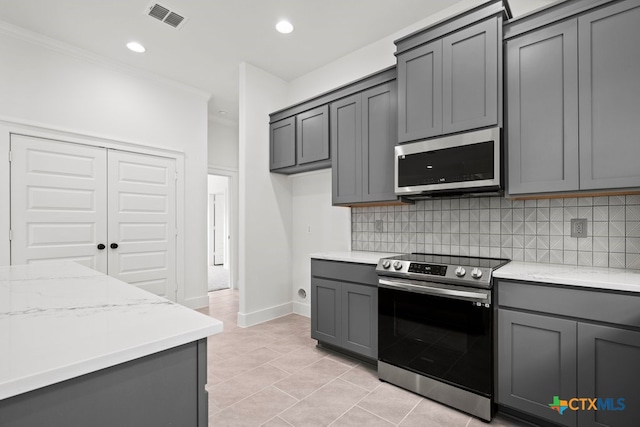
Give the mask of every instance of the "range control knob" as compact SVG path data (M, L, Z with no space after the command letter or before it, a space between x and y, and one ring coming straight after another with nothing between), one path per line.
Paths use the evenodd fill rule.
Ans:
M388 260L384 260L382 263L382 267L385 269L389 269L391 265L391 262Z
M400 270L402 267L402 263L399 261L395 261L393 264L394 269L396 270Z
M471 276L475 279L480 279L482 276L482 270L481 270L478 268L474 268L471 273Z
M461 277L465 276L466 272L466 271L463 266L459 266L455 269L455 273L457 277Z

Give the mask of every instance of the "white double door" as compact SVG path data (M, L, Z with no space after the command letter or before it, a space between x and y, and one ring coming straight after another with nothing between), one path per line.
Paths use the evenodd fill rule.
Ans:
M174 159L26 136L11 135L11 264L30 264L64 260L77 262L172 300L176 300L176 168Z

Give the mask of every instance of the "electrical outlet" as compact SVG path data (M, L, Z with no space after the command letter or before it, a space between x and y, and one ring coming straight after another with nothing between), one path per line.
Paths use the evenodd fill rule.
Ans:
M379 232L379 233L383 232L383 220L375 220L374 224L375 232Z
M587 219L581 218L577 218L571 219L571 237L582 238L587 236Z

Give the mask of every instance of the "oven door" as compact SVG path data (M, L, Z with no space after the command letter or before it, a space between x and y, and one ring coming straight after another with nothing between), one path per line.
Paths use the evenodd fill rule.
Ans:
M487 397L492 396L492 315L490 290L451 286L427 282L380 277L378 289L379 313L379 360L406 370L444 382Z

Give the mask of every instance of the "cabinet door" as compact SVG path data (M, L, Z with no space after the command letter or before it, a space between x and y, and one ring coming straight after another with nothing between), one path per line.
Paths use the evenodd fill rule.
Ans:
M329 159L329 114L328 105L324 105L319 107L297 115L296 122L297 164L304 164Z
M398 142L405 142L425 138L442 134L442 39L433 42L397 56L398 88Z
M295 127L295 117L291 117L277 122L270 125L270 170L293 166L296 164Z
M442 44L443 69L442 73L443 85L443 133L450 133L498 124L498 18L492 18L452 34L444 38Z
M637 426L640 418L640 332L589 324L578 323L578 396L584 397L600 398L604 406L603 410L591 411L579 411L579 420L580 426L615 426L626 427ZM623 398L624 408L618 402L618 398ZM613 399L607 402L609 398Z
M362 201L388 201L397 200L394 190L394 149L397 137L397 90L396 81L375 87L362 93L362 162L363 170Z
M364 356L377 359L378 342L377 313L378 306L377 295L377 287L353 284L344 282L342 286L342 346L346 349Z
M636 0L626 0L594 11L579 17L580 112L580 189L640 187L640 138L640 74L640 2Z
M343 204L360 202L362 199L362 108L361 95L357 94L331 104L331 119L332 169L332 204Z
M578 74L577 19L550 26L507 42L506 51L507 75L507 96L508 188L509 194L537 193L578 190Z
M340 347L342 340L341 317L341 298L342 284L337 281L323 279L312 277L311 282L311 338Z
M566 409L562 415L548 407L556 395L563 399L576 396L576 335L577 323L573 321L551 317L499 309L498 317L498 403L511 407L564 426L576 426L576 413Z

